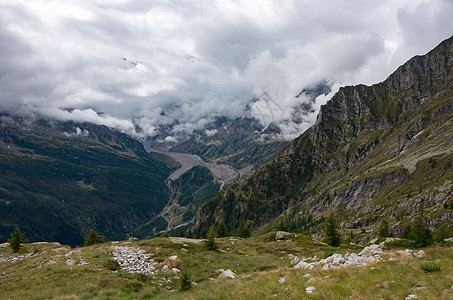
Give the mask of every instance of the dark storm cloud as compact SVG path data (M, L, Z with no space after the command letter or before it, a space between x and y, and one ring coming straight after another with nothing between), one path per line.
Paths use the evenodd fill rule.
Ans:
M85 120L133 132L136 124L144 130L140 134L154 135L157 126L178 123L175 132L203 128L215 115L240 116L245 114L245 107L252 98L266 92L278 102L284 112L274 121L279 123L285 138L294 138L314 122L316 112L308 116L307 121L299 125L289 122L294 107L301 101L307 101L303 97L295 98L302 88L323 80L334 84L334 90L343 84L372 83L383 80L398 66L414 55L424 53L451 35L453 4L448 0L354 1L283 1L221 0L140 1L136 0L108 1L27 1L7 0L0 2L0 107L18 112L35 112L61 119ZM329 99L329 95L317 98L316 108Z

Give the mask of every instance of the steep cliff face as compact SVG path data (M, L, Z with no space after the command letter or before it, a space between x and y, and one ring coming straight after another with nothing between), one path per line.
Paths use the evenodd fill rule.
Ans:
M223 220L233 229L240 218L247 220L250 226L256 229L277 218L289 223L299 218L309 216L317 218L333 211L338 214L344 227L370 226L385 216L393 219L396 227L409 220L411 214L421 206L427 209L426 216L432 220L441 220L433 225L451 220L450 211L442 204L451 200L452 194L453 166L453 37L444 42L424 56L416 56L400 67L383 82L370 86L361 85L342 87L325 106L321 107L316 123L270 162L252 174L216 196L201 207L194 221L193 231L203 233L210 226Z

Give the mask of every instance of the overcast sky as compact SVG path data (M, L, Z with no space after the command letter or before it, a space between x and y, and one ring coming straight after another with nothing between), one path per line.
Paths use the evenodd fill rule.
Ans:
M425 53L453 34L453 0L327 0L323 1L293 0L177 0L173 1L95 0L69 0L61 1L39 0L1 0L0 5L0 105L2 109L18 112L35 112L61 119L70 119L103 124L131 132L136 124L143 129L142 134L154 135L156 126L179 122L178 131L202 128L214 115L241 116L251 99L265 92L281 106L283 113L275 118L288 118L294 106L305 98L294 98L304 87L323 80L333 84L335 90L341 85L362 83L369 84L380 82L412 56ZM293 124L284 129L289 139L297 136L315 120L314 114L308 117L307 124ZM330 96L317 99L316 108L328 100Z

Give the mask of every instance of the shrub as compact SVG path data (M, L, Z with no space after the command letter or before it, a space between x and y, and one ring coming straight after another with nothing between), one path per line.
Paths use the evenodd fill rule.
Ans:
M108 258L104 263L104 267L112 271L116 271L120 269L120 267L119 263L115 260L111 258Z
M179 282L180 284L180 288L182 291L186 291L191 289L192 285L190 277L188 273L184 270L182 270L180 274Z
M415 248L415 244L414 242L407 239L395 239L395 240L388 242L385 245L387 249L391 249L395 248L402 249L408 249Z
M26 240L25 233L21 233L18 227L16 227L14 232L11 234L11 238L7 240L10 244L11 249L12 247L13 253L17 253L19 252L21 248L21 244L25 242Z
M434 263L425 263L427 264L422 264L420 267L421 270L426 273L430 273L437 272L441 271L441 269L439 265Z
M288 226L287 226L282 222L284 221L280 221L276 230L279 231L288 231Z

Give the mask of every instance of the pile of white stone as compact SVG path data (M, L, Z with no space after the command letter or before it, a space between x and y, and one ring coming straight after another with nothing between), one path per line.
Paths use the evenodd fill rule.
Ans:
M306 262L310 259L303 259L299 262L292 268L297 269L302 269L311 270L320 267L324 270L346 267L353 267L364 266L375 263L381 260L381 255L384 251L377 245L373 245L366 247L358 254L354 253L347 253L343 256L342 254L334 254L324 259L314 262ZM296 256L291 262L297 261Z
M149 257L143 250L137 247L115 246L114 249L115 250L112 254L114 260L118 262L121 270L126 272L133 273L139 273L149 275L153 275L155 270L154 260Z

